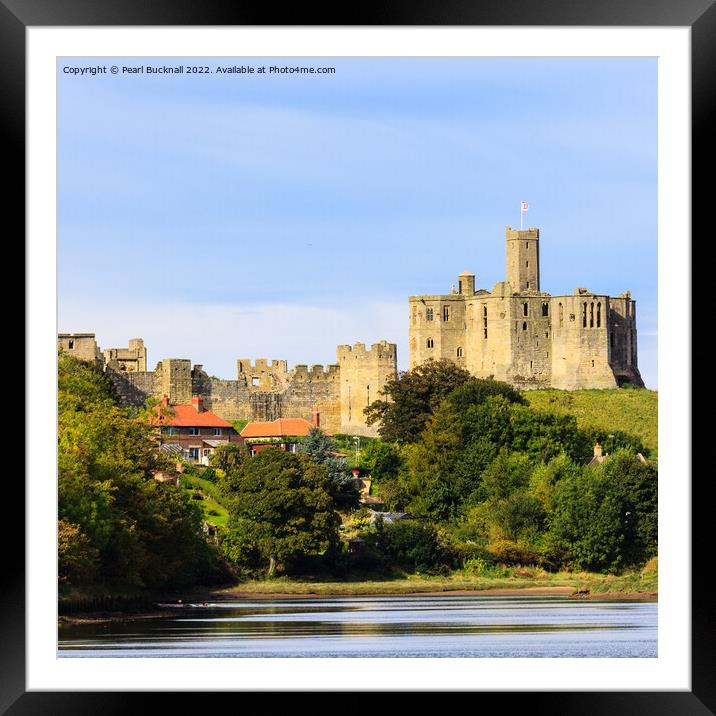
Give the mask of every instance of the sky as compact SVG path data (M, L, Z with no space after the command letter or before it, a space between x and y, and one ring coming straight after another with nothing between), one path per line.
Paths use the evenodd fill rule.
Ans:
M165 357L189 358L215 376L235 379L237 358L286 359L292 365L335 363L337 344L386 340L398 344L398 368L407 369L408 295L448 293L462 271L474 271L478 288L490 288L505 277L505 226L520 226L520 201L530 202L523 225L540 227L541 289L556 295L571 293L576 286L615 296L629 288L637 304L639 364L646 386L657 389L657 63L651 58L334 58L88 59L58 60L58 331L95 333L101 348L126 346L129 338L144 338L151 368ZM212 72L199 74L124 73L122 67L207 66ZM268 73L270 66L334 67L335 74ZM119 74L70 73L68 69L114 65ZM254 67L255 73L217 73L218 67Z

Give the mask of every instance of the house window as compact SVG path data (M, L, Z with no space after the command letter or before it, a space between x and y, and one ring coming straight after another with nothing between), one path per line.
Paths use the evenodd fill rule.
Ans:
M222 429L220 428L214 428L213 432L214 436L221 436L222 434Z
M173 436L177 434L177 429L174 427L170 427L166 428L166 435L171 436Z
M192 436L198 436L200 433L200 429L196 427L190 427L189 430L189 435Z
M428 321L432 321L433 319L433 308L427 308L426 311L426 320Z
M444 305L443 310L443 321L447 322L448 320L449 322L449 307Z
M189 454L189 458L193 460L198 460L199 458L199 448L197 447L191 447L193 448L189 448L188 452Z
M428 338L426 342L426 347L429 348L433 348L434 346L434 342L432 338Z
M210 449L206 448L204 448L202 452L204 457L208 457L210 454Z
M456 353L457 353L457 357L460 358L463 356L463 351L462 347L458 347Z

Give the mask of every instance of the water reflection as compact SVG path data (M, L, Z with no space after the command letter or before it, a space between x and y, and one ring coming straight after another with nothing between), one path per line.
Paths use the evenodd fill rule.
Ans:
M165 605L157 618L97 624L60 626L58 646L60 656L165 657L576 657L657 657L657 603L576 601L558 597L530 597L412 596L224 602L185 606Z

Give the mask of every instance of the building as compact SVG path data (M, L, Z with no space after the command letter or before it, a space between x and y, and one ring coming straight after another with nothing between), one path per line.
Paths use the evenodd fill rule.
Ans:
M240 435L253 456L267 447L276 447L288 452L295 452L299 439L308 435L311 429L320 425L319 414L314 410L312 422L299 418L279 418L272 421L250 422L242 429Z
M160 430L161 448L191 462L207 465L216 447L226 442L243 443L243 439L238 434L231 424L211 411L204 409L202 396L192 396L190 404L171 405L166 394L157 408L157 417L153 422Z
M457 277L457 288L445 295L418 295L409 297L409 360L411 368L433 359L448 359L480 378L492 377L523 389L552 387L569 390L587 388L612 388L627 383L643 387L637 360L636 304L628 290L615 298L579 287L568 295L552 295L540 289L540 229L517 230L506 227L506 280L497 282L490 291L476 287L475 273L465 272Z
M301 418L310 422L314 408L320 412L324 430L334 433L377 436L377 426L367 426L363 411L366 406L377 399L386 382L397 374L397 346L384 340L367 347L362 343L337 346L337 363L324 366L299 364L290 370L286 360L238 358L236 379L222 379L207 375L202 365L185 358L166 358L159 361L154 370L147 370L147 350L141 338L130 339L127 348L98 349L94 334L59 334L58 347L103 369L112 380L122 404L142 407L148 398L166 395L172 406L189 405L193 396L202 396L204 408L225 420L246 420L254 422L269 422L282 418Z

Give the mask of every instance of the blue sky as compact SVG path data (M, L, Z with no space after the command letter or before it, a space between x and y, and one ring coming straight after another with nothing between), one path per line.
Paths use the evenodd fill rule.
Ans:
M447 292L462 270L475 271L478 286L488 288L505 276L504 228L519 226L519 201L530 202L524 225L541 227L541 288L554 294L571 293L576 286L614 295L629 288L637 301L640 369L648 387L657 388L657 68L656 59L332 59L112 59L58 61L58 207L59 331L94 331L102 348L125 345L130 337L144 337L152 366L163 357L187 357L221 378L235 378L237 357L285 358L291 363L334 363L337 343L396 341L400 367L407 367L407 295ZM291 65L336 67L336 74L292 75L69 75L62 67L102 65Z

